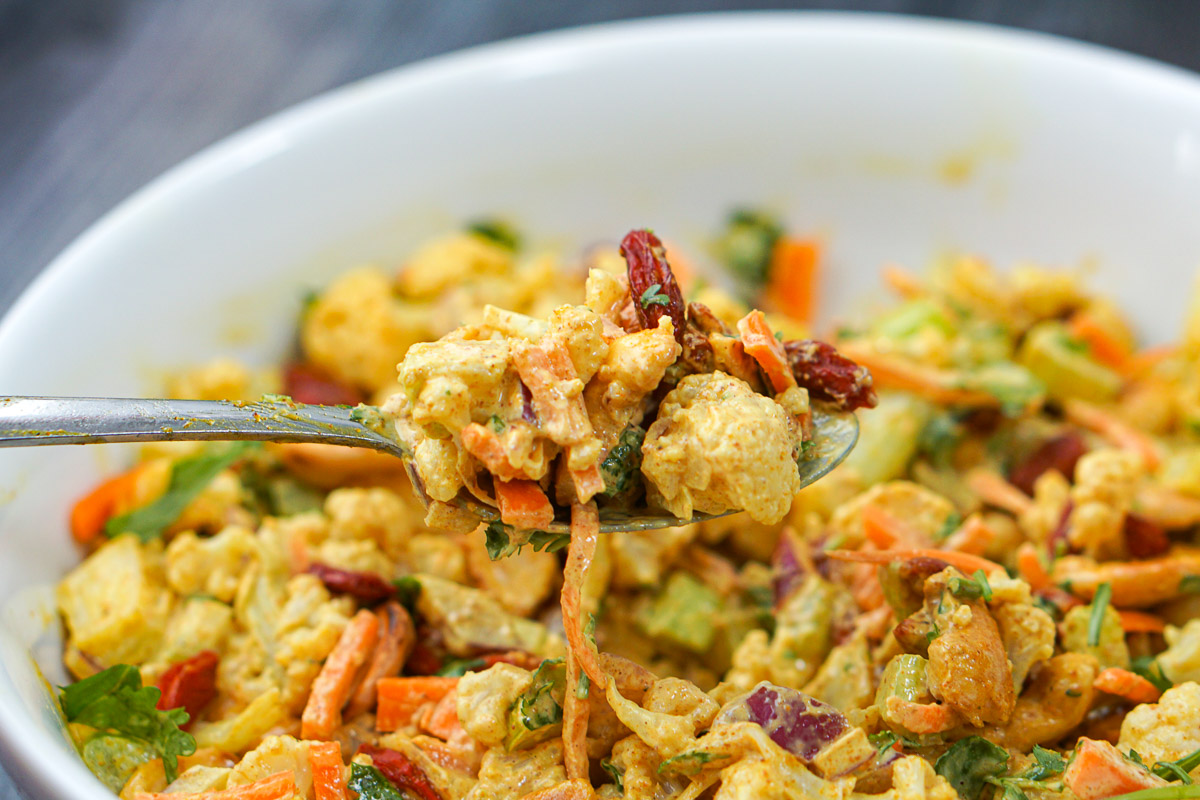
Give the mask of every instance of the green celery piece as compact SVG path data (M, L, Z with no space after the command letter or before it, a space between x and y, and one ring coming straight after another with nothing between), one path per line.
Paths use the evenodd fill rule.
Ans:
M888 392L880 395L877 407L868 414L860 414L860 435L856 446L846 459L841 469L858 473L863 486L869 486L904 476L918 449L921 435L934 412L934 405L911 394L899 392Z
M724 233L716 244L718 258L730 273L755 290L766 283L772 251L776 242L783 233L783 228L775 218L764 212L747 209L739 209L731 213Z
M650 605L637 616L637 625L649 636L664 639L679 646L697 653L704 653L712 646L716 633L716 619L720 616L723 606L721 599L714 590L684 571L673 572L662 590Z
M118 735L102 733L89 736L80 749L81 757L91 772L115 793L119 793L135 770L141 765L159 757L158 750L149 743Z
M112 518L106 523L105 534L110 537L126 534L136 535L144 543L160 537L165 529L173 523L193 500L205 489L218 474L238 461L250 450L259 445L251 442L235 442L227 447L217 450L208 450L195 456L178 460L172 467L169 485L164 494L145 506Z
M1075 348L1064 324L1057 322L1045 322L1037 324L1027 333L1018 354L1018 361L1045 384L1047 393L1053 399L1079 398L1101 403L1114 398L1124 382L1117 373L1091 358L1086 349Z
M897 340L908 338L927 328L932 328L949 336L955 335L955 327L940 305L926 298L918 298L905 303L892 312L881 318L874 326L874 332L878 335Z

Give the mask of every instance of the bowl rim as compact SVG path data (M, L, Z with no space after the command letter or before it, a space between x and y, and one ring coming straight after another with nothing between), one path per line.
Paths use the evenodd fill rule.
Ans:
M0 371L4 370L4 353L22 338L22 330L43 313L60 285L89 270L90 253L138 226L144 210L220 181L220 176L253 168L253 154L271 140L292 148L317 135L323 127L349 111L402 100L405 93L494 69L497 64L548 63L583 51L593 57L633 47L649 47L701 38L733 44L758 38L817 34L850 39L876 38L903 44L945 48L969 44L978 56L1062 64L1142 82L1159 90L1187 96L1200 107L1200 76L1188 70L1139 55L1056 35L978 22L871 12L797 11L731 11L671 15L613 21L530 34L465 48L402 65L324 92L238 130L177 163L99 217L33 278L0 320ZM58 798L80 793L88 800L103 800L112 796L78 758L62 762L59 744L33 720L6 670L0 670L0 760L23 795Z

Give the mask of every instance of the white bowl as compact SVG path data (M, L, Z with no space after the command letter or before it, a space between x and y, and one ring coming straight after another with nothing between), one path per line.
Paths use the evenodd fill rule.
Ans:
M702 241L734 203L764 204L781 211L793 230L821 232L829 240L825 306L837 310L876 284L877 267L888 259L916 265L944 249L973 250L1002 263L1021 258L1070 266L1094 262L1100 285L1116 293L1153 341L1174 336L1200 252L1200 82L1190 74L1085 45L963 24L830 14L757 14L668 19L555 33L455 54L359 83L278 115L192 158L122 204L67 250L33 285L0 325L0 387L12 394L130 395L150 391L161 369L226 352L263 364L285 351L303 290L362 260L390 261L427 235L483 213L503 212L536 236L571 246L648 225L685 244ZM6 767L31 798L110 797L73 755L43 682L64 682L50 586L77 558L64 525L68 504L125 454L115 450L46 448L4 452L0 462L0 749Z

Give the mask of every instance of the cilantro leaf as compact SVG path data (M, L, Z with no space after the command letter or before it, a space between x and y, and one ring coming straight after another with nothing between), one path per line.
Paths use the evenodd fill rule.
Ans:
M351 775L347 783L348 787L357 794L359 800L409 800L407 795L399 790L375 767L354 762L350 763Z
M467 225L467 232L477 235L509 251L516 252L521 248L521 237L514 227L503 221L495 219L481 219Z
M972 736L955 743L935 762L934 770L944 777L965 800L978 800L989 779L998 778L1006 772L1009 756L1006 750L979 736Z
M1042 780L1062 773L1066 767L1066 760L1058 752L1035 745L1032 752L1036 763L1021 776L1030 780Z
M737 209L730 214L724 233L716 243L717 256L728 271L745 283L749 289L754 290L765 284L768 274L772 252L778 240L783 234L783 227L777 219L768 213L751 209Z
M642 308L648 308L652 305L658 305L667 306L671 303L668 295L662 291L662 284L656 283L648 287L641 295L639 299Z
M120 736L152 747L162 759L167 780L174 780L177 773L177 756L194 754L196 747L194 738L179 728L189 720L189 714L181 708L163 711L156 708L161 693L157 687L143 687L140 674L136 667L121 664L114 666L70 686L60 688L60 704L67 721L89 726L103 732Z
M1179 583L1177 591L1182 594L1200 594L1200 575L1194 575L1190 574L1182 577Z
M1111 586L1108 582L1099 585L1092 600L1087 635L1087 644L1090 648L1099 646L1103 625L1112 593Z
M570 539L569 533L557 533L540 530L518 530L496 519L485 528L485 546L491 560L498 560L520 552L527 544L536 552L544 551L553 553L568 547Z
M659 766L657 771L660 775L671 772L687 776L697 775L707 763L720 760L729 759L731 755L724 753L716 753L699 750L685 752L663 761Z
M194 499L205 489L218 474L238 461L251 449L259 445L252 442L235 442L225 448L207 450L197 455L176 461L172 466L170 479L166 492L149 504L109 519L105 526L105 534L110 538L127 533L134 535L143 542L148 542L161 536L164 530L174 522Z

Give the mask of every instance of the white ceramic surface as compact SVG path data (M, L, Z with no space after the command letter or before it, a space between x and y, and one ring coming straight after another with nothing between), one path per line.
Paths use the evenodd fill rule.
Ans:
M0 385L5 393L134 394L149 391L164 368L225 353L263 364L285 351L303 290L362 260L392 261L421 238L482 214L502 212L538 239L572 247L646 225L680 242L698 245L735 203L763 204L780 211L794 231L819 232L829 241L825 306L836 311L875 286L878 266L889 259L914 266L944 250L971 249L1004 264L1020 258L1065 265L1094 264L1101 285L1117 293L1152 340L1172 337L1182 316L1183 294L1200 259L1200 78L1148 62L1066 41L960 24L850 15L766 14L666 19L544 35L444 57L357 84L279 115L191 159L121 205L57 259L0 324ZM109 796L76 759L61 733L34 659L51 682L62 682L49 586L77 559L64 526L68 504L127 453L78 448L0 452L0 752L6 767L31 797L98 799Z

